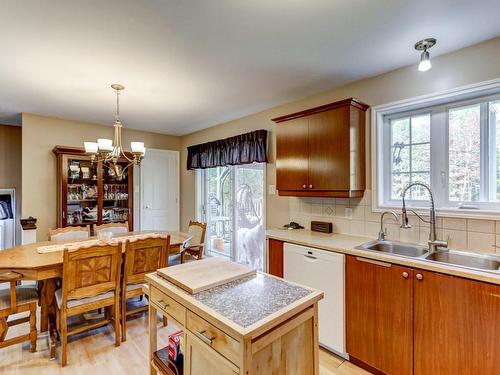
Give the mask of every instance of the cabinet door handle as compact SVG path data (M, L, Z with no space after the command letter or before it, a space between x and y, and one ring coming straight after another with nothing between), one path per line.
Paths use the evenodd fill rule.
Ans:
M423 275L419 273L417 273L416 276L417 280L422 280L423 279Z
M307 187L306 183L305 185L304 183L302 186L303 189L306 189Z
M311 185L310 183L309 188L312 189L313 187L312 183Z
M402 275L404 279L405 277L405 279L409 277L409 276L408 272L403 272Z
M158 303L163 309L165 309L171 305L167 303L163 300L159 300Z
M197 337L204 342L209 345L213 345L212 344L215 339L215 337L210 337L206 336L206 330L201 330L203 331L195 331L194 333L196 337Z
M304 257L315 260L318 258L312 255L304 255Z

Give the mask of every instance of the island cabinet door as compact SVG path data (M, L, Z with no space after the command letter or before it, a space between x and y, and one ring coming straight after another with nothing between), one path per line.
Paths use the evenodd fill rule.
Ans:
M346 264L346 347L352 361L371 369L375 369L389 375L403 375L412 374L413 352L413 269L363 258L347 256Z
M308 186L308 165L309 161L308 140L308 118L304 117L277 124L276 129L277 134L276 141L276 181L278 190L287 191L307 190Z
M184 360L184 375L235 375L239 374L239 369L233 364L206 344L188 332L186 335L186 344Z
M442 375L463 374L500 374L500 286L426 271L415 270L414 288L415 292L414 361L414 375L438 374Z

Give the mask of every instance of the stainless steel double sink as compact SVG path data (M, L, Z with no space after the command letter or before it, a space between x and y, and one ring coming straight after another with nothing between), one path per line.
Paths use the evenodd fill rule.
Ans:
M423 245L386 240L376 240L368 242L356 247L358 249L390 254L397 256L409 257L427 261L447 264L477 270L500 273L500 257L487 255L476 254L451 250L446 250L430 253L429 248Z

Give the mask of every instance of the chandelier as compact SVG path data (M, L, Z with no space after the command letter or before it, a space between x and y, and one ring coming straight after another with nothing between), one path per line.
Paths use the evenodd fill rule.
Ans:
M84 142L85 151L90 157L92 163L97 162L102 162L103 166L111 170L117 178L121 179L126 169L133 164L140 166L142 160L145 154L144 142L131 142L131 153L125 152L122 145L122 124L120 119L119 106L119 99L120 93L126 88L122 85L118 84L112 84L111 87L116 93L116 111L114 125L114 139L99 138L96 142ZM120 159L125 160L129 163L123 169L118 163Z

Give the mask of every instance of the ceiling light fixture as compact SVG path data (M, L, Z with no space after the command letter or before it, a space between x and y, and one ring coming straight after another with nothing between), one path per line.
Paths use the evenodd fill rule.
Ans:
M122 85L118 84L112 84L111 87L116 93L116 111L114 125L114 140L103 138L97 139L97 142L84 142L85 151L90 157L92 162L102 162L103 166L113 171L118 178L121 178L126 169L134 163L139 166L145 154L145 147L143 142L131 142L131 153L125 152L122 145L122 124L120 119L119 106L119 94L126 88ZM129 163L123 168L119 167L118 163L121 158Z
M418 68L419 71L424 72L430 70L432 66L430 59L428 50L436 44L436 39L432 38L427 38L417 42L414 47L417 51L422 51Z

